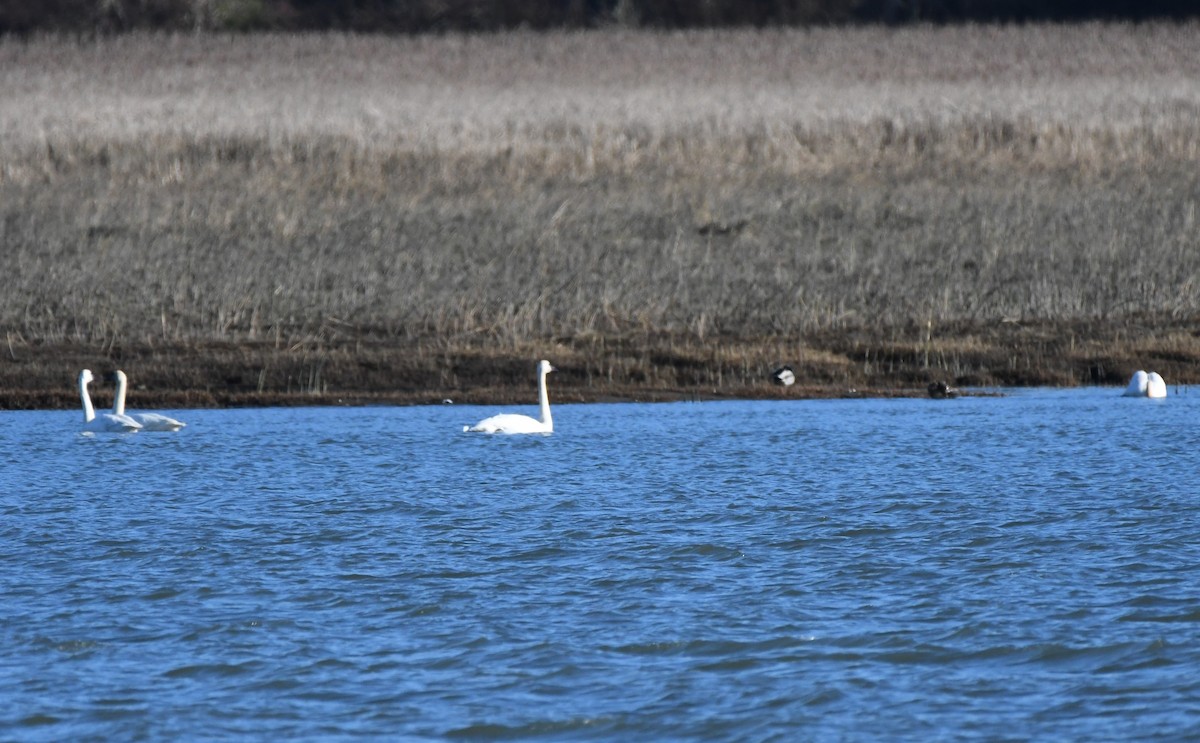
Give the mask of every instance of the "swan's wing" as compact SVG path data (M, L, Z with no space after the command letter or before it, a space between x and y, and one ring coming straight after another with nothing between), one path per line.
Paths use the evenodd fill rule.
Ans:
M497 433L510 434L535 433L549 433L545 424L531 417L518 414L500 414L483 420L474 425L463 429L469 432Z
M1133 375L1126 389L1123 394L1125 396L1144 396L1147 394L1148 374L1143 370L1138 370Z
M185 426L185 423L164 415L156 413L135 413L130 416L140 423L144 430L149 431L176 431Z
M1147 377L1146 396L1153 398L1162 398L1167 396L1167 391L1165 381L1157 372L1150 372Z
M126 415L119 415L111 413L103 413L98 415L84 426L85 431L100 432L135 432L142 428L141 424Z

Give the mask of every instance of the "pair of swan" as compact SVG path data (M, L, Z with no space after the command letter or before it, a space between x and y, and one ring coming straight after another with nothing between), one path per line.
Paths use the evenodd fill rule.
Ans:
M471 432L514 434L548 434L553 432L553 424L547 392L547 375L555 370L547 360L540 360L537 367L540 419L518 414L499 414L480 421L472 426L464 426L463 432Z
M1123 395L1131 397L1165 398L1167 394L1165 380L1156 372L1147 373L1143 370L1138 370L1134 374Z
M87 387L95 378L89 369L83 369L78 376L78 384L84 415L84 430L91 432L132 432L141 430L150 431L176 431L187 425L177 420L157 413L125 413L125 402L127 383L125 372L118 370L105 378L116 383L113 412L96 415Z

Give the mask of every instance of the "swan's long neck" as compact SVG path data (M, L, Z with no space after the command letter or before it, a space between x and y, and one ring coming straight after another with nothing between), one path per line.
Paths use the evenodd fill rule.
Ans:
M79 378L78 385L82 403L85 423L91 422L95 417L95 411L87 389L87 382L81 377Z
M547 384L547 372L543 370L539 374L538 392L539 396L540 416L540 421L548 430L552 430L553 424L548 397Z
M125 373L118 373L116 376L116 391L115 391L113 412L118 415L124 415L125 411L125 403L127 379Z

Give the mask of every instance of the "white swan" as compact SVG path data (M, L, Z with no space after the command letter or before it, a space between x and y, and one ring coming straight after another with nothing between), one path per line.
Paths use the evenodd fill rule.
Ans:
M1167 392L1165 380L1156 372L1149 372L1147 380L1147 387L1146 396L1150 398L1166 398Z
M515 414L501 414L484 419L473 426L464 426L464 432L474 432L516 434L553 433L553 425L547 391L547 374L555 370L547 360L540 360L537 367L540 420L525 415Z
M127 416L113 413L102 413L97 416L88 392L88 384L94 380L92 372L87 369L83 369L78 376L78 388L80 393L84 416L84 430L88 432L134 432L142 428L141 424Z
M1122 396L1139 397L1145 397L1147 392L1148 376L1144 370L1138 370L1133 375Z
M185 423L158 413L125 413L125 403L127 384L127 376L123 371L118 370L107 376L116 383L113 411L114 415L126 415L140 424L144 431L176 431L185 426Z
M1165 398L1167 394L1165 380L1156 372L1147 373L1143 370L1138 370L1133 375L1122 396L1158 398Z
M774 384L782 386L791 386L795 381L795 375L791 366L783 366L773 372L772 378Z

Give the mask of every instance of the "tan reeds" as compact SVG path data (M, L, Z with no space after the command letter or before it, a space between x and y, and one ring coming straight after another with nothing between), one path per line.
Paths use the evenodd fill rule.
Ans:
M1200 192L1200 56L1194 54L1197 25L1099 25L660 33L624 31L431 37L138 35L88 41L48 38L0 43L0 214L2 221L0 328L30 343L76 343L108 352L132 344L255 343L281 353L316 354L285 385L317 392L337 382L319 355L360 342L504 350L564 340L593 350L599 339L641 338L680 364L713 343L763 358L742 363L747 379L771 362L763 348L798 348L830 333L871 335L864 346L838 345L839 365L866 375L903 362L969 376L987 364L966 359L945 332L1008 323L1124 323L1151 316L1182 324L1200 315L1200 252L1195 221ZM641 375L712 381L736 365L707 372L669 372L647 352ZM612 377L613 365L595 361L588 378ZM258 361L251 385L270 386Z

